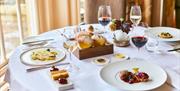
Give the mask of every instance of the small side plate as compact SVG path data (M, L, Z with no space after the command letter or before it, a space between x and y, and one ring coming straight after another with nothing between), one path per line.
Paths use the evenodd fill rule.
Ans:
M116 55L115 53L111 59L111 62L114 62L121 61L129 59L129 56L126 55L122 53L116 53Z
M108 58L104 57L99 57L95 58L92 62L94 64L101 66L108 64L110 61ZM102 58L102 61L97 61L100 60L101 60ZM104 60L104 61L103 62L103 60Z

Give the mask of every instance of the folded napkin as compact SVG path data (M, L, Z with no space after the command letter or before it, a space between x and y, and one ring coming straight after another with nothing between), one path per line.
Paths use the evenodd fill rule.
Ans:
M172 69L167 68L165 69L166 71L168 76L167 83L171 85L175 88L179 90L180 90L180 74L174 70Z

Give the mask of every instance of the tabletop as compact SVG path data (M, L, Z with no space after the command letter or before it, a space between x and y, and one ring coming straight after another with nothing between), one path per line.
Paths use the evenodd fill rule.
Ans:
M20 55L27 49L23 46L25 45L20 45L20 46L16 48L11 56L10 55L8 70L6 79L10 82L10 86L11 91L58 91L57 89L52 82L52 81L48 74L49 70L50 69L45 69L27 73L26 70L26 65L22 64L20 60ZM91 58L83 60L78 60L74 55L73 58L72 63L79 67L80 69L76 76L75 76L71 79L73 79L74 89L68 90L71 91L124 91L119 89L113 87L113 86L109 85L102 80L99 74L100 71L103 66L98 66L96 65L91 62L95 58ZM180 54L176 52L169 53L157 54L150 53L144 48L142 48L138 53L137 49L132 46L128 46L130 47L114 47L114 53L122 53L129 56L130 58L137 57L137 56L143 59L156 64L160 66L165 69L169 68L177 72L180 68L180 66L176 64L180 64ZM40 35L43 38L52 38L56 41L53 42L49 45L47 46L52 46L57 48L59 49L63 49L63 44L62 42L63 38L60 34L60 32L63 32L64 28L60 28L62 29L58 29L47 32ZM178 90L169 84L165 83L165 84L158 88L153 90L154 91L178 91ZM172 49L172 45L168 43L161 43L162 46L168 49L168 48ZM68 34L72 27L66 27L67 31L66 31ZM104 55L105 57L110 59L112 56L112 54L108 55ZM80 27L84 28L87 28L86 24L85 25ZM100 26L96 24L92 26L98 27ZM64 61L69 61L67 57Z

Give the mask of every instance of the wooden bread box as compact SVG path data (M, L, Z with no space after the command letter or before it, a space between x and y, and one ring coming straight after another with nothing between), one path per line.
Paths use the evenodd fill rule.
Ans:
M95 47L84 49L80 49L78 46L73 52L73 53L79 60L80 58L80 60L89 58L94 57L105 55L114 53L114 51L113 44L107 44L107 45Z

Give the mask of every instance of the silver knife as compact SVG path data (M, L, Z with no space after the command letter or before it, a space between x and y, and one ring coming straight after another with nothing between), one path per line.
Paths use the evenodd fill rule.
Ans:
M174 48L176 49L166 50L169 52L173 51L177 51L180 50L180 48Z
M23 44L27 44L39 42L50 41L55 40L53 39L43 39L45 40L40 40L28 42L24 42Z
M68 62L66 63L62 63L50 65L42 66L34 67L26 69L27 72L30 72L39 70L52 67L53 66L68 65L71 63Z

